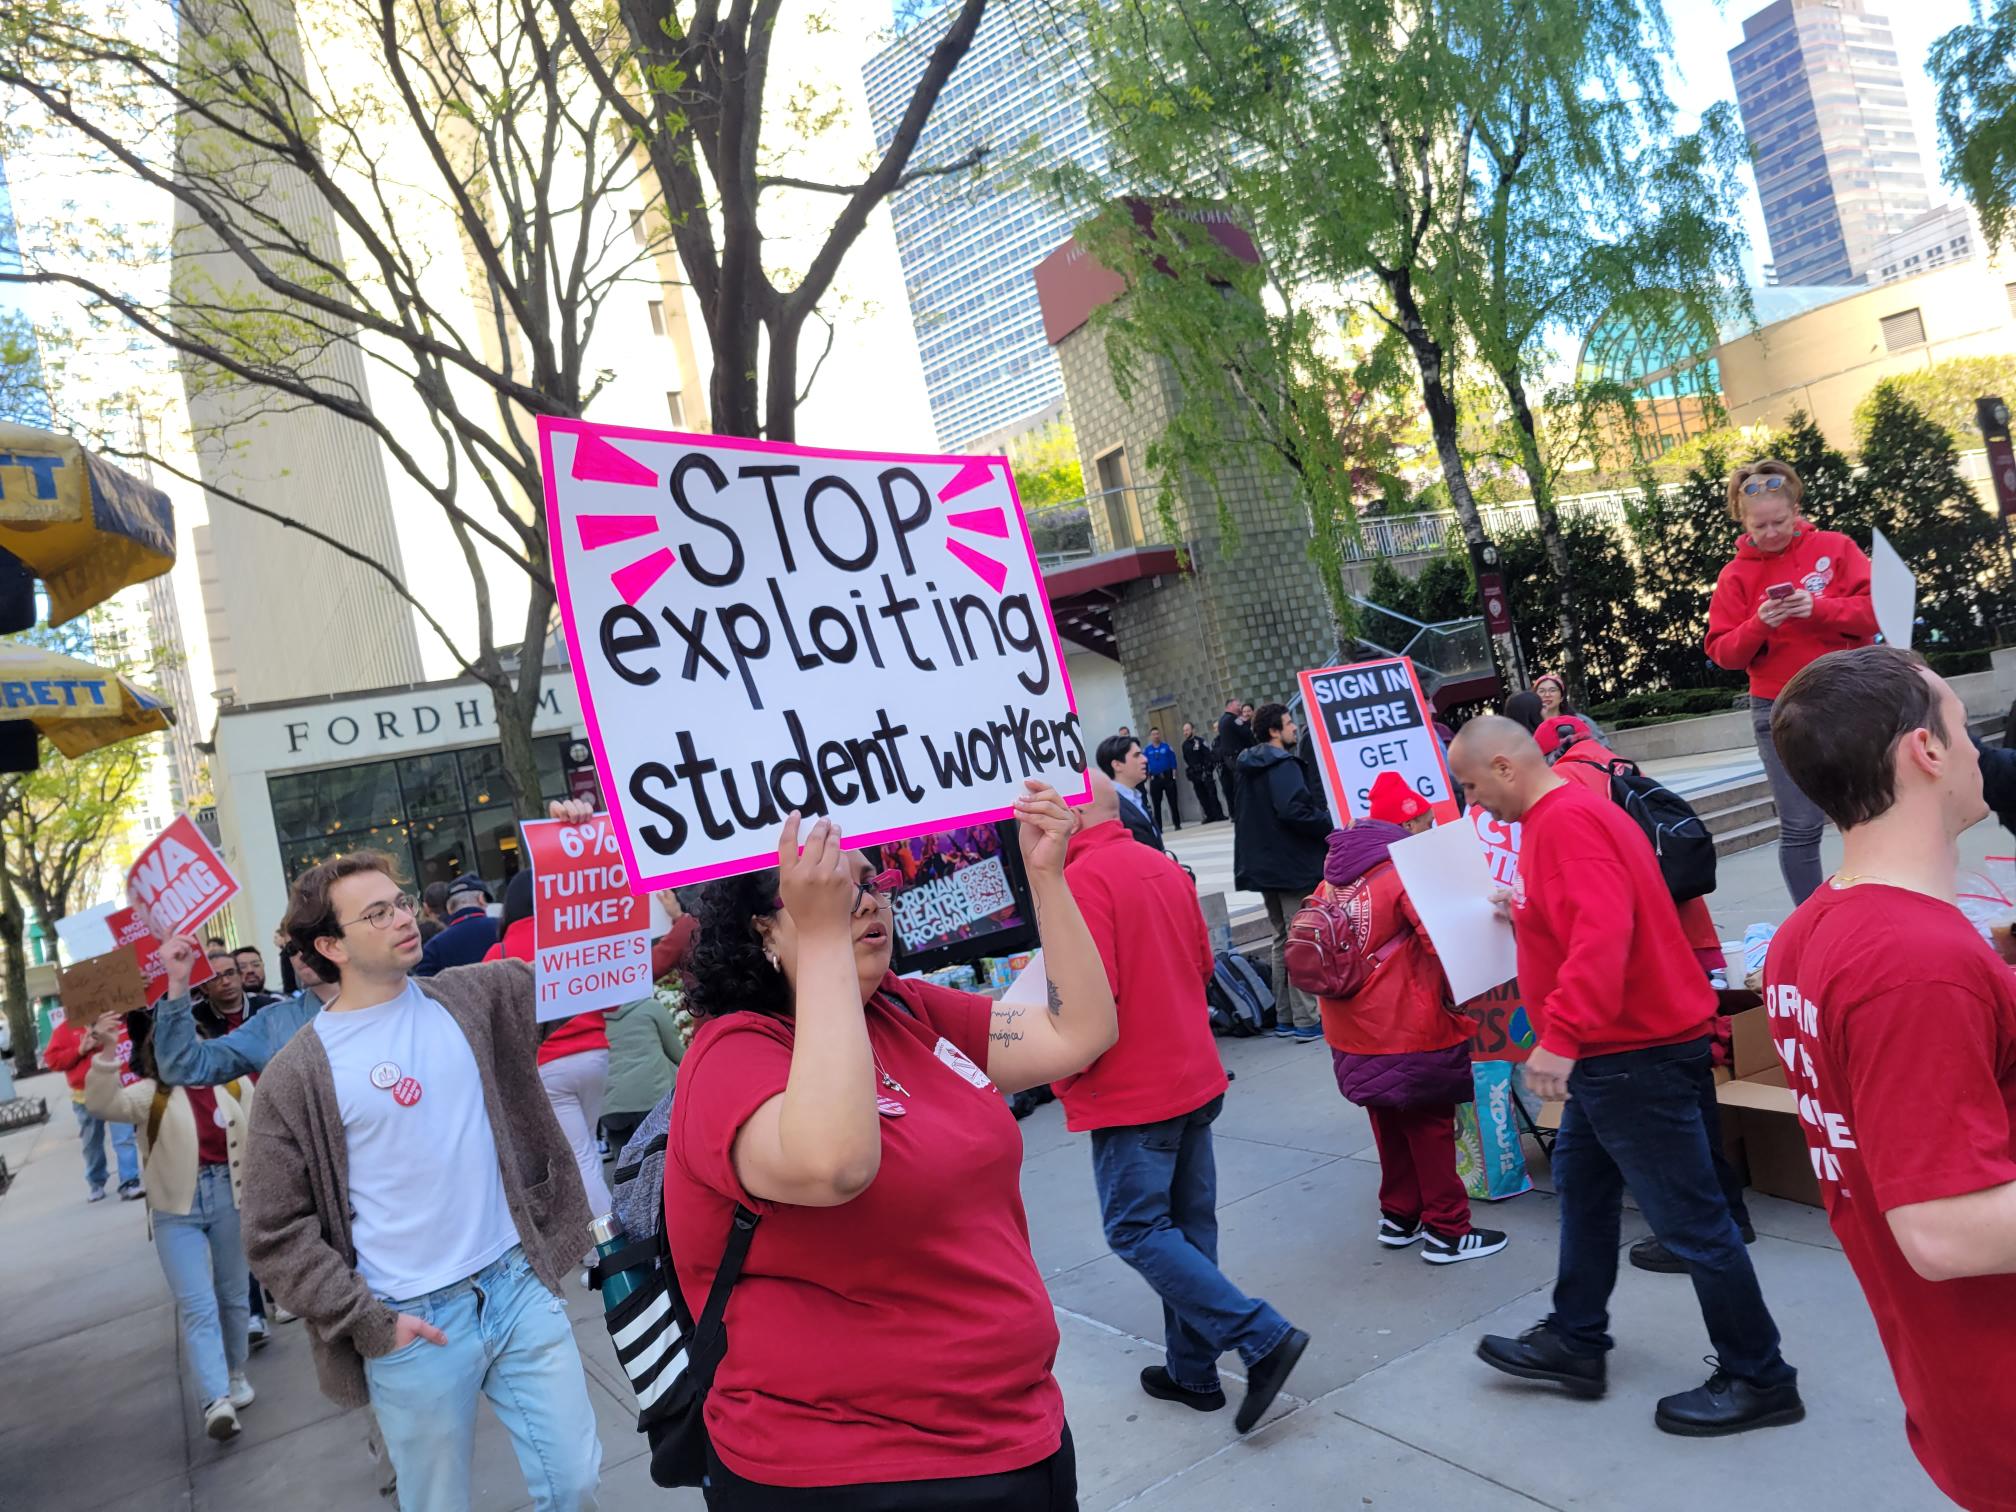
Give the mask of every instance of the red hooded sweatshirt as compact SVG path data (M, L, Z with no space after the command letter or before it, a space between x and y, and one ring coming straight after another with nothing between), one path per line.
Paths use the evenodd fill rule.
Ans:
M1054 1083L1071 1131L1153 1123L1193 1112L1224 1092L1228 1083L1210 1027L1204 988L1212 972L1213 954L1194 885L1171 857L1137 842L1119 820L1108 820L1071 837L1065 876L1098 948L1117 1006L1119 1039L1081 1075Z
M1869 560L1847 535L1817 529L1801 518L1791 544L1777 555L1767 555L1754 546L1747 534L1738 538L1734 559L1720 573L1711 603L1704 649L1721 668L1748 672L1752 696L1773 700L1795 673L1825 653L1871 644L1876 633ZM1769 589L1780 583L1807 590L1815 598L1811 617L1791 619L1773 629L1757 617Z
M1673 1044L1710 1034L1719 1001L1690 949L1648 839L1623 809L1566 780L1523 814L1521 846L1513 903L1519 985L1539 1018L1539 1044L1550 1052L1577 1059Z
M570 1055L608 1048L605 1012L594 1010L559 1021L538 1048L535 1063L543 1065ZM535 959L534 921L528 916L516 921L507 928L502 939L485 954L484 961L510 958L530 962Z

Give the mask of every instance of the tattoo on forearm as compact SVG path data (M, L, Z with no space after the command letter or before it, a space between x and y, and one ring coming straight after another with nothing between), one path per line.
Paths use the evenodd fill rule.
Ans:
M1047 1005L1050 1015L1054 1018L1061 1015L1063 1005L1059 989L1055 981L1051 979L1046 982Z

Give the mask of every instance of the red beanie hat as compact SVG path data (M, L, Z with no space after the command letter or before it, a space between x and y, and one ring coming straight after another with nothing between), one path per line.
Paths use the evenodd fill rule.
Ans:
M1544 756L1552 758L1559 749L1573 740L1594 738L1594 731L1581 716L1563 715L1550 718L1543 718L1534 736Z
M1396 824L1405 824L1428 812L1431 806L1428 801L1410 787L1397 771L1388 770L1379 774L1369 788L1369 816L1372 820Z

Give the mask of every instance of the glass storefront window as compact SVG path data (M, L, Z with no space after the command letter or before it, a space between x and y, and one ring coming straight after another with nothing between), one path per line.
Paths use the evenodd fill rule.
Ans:
M392 853L403 877L416 889L472 871L485 878L500 898L505 881L522 867L522 855L499 746L440 752L308 773L274 774L267 781L286 876L290 881L312 865L356 849L380 849ZM571 737L550 735L534 742L542 797L566 797L565 749Z

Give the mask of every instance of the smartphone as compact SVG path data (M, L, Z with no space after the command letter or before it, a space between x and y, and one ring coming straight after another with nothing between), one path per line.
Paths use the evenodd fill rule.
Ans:
M1794 585L1787 583L1781 583L1770 586L1766 591L1766 597L1775 600L1781 600L1789 597L1796 591Z

